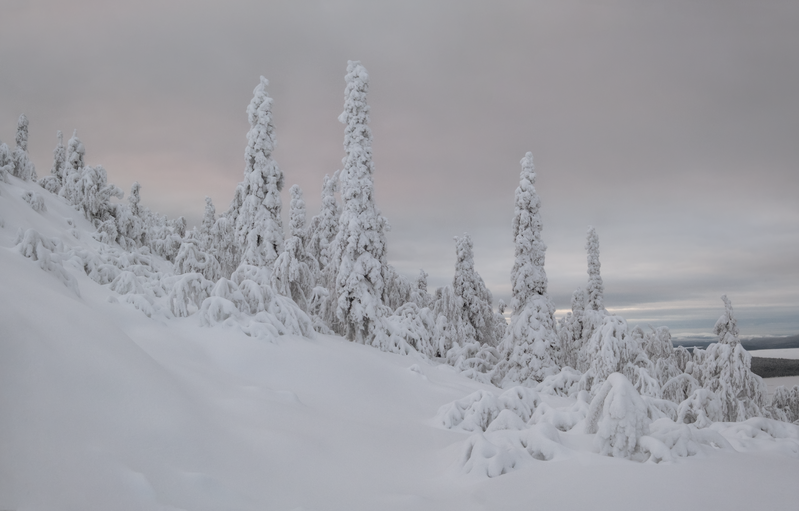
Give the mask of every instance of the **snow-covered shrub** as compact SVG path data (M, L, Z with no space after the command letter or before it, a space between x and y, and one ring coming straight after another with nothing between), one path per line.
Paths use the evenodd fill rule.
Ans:
M446 362L454 367L465 376L484 383L491 383L492 375L492 371L500 360L500 354L498 350L492 346L483 344L476 341L472 341L461 344L453 344L446 354Z
M447 429L454 429L462 431L485 431L489 425L497 416L501 409L495 395L487 390L479 390L461 399L447 404L439 409L435 419L436 424Z
M235 303L225 298L218 296L211 296L203 300L199 311L200 321L203 326L211 326L226 322L229 318L238 319L240 312Z
M18 252L25 257L37 262L41 269L53 275L58 279L69 289L79 296L80 294L77 281L74 276L65 269L63 265L62 258L64 252L62 243L57 238L48 238L43 236L37 231L33 229L27 229L25 232L19 231L15 245Z
M799 421L799 385L795 385L793 388L789 389L784 386L780 386L775 389L770 408L769 409L774 418L782 421L791 422Z
M33 210L38 212L42 212L46 211L44 199L41 195L35 192L29 190L25 190L22 195L22 199L30 205Z
M188 273L177 278L169 292L167 300L171 311L175 316L182 317L188 316L195 312L200 308L203 302L209 295L214 283L204 278L202 274L196 273Z
M728 441L718 432L708 429L698 429L694 426L680 423L675 423L668 419L660 419L653 422L650 426L650 434L640 438L639 443L642 451L649 453L649 460L656 463L673 461L678 458L692 456L701 453L703 448L721 449L730 451L734 450Z
M213 255L202 251L195 240L187 240L182 243L174 261L176 274L197 273L201 273L207 280L215 281L221 277L221 268L219 263Z
M523 423L527 422L533 414L540 401L538 394L535 390L522 387L515 387L505 391L498 397L486 390L479 390L465 397L442 406L439 410L434 421L438 425L447 429L476 432L486 431L496 418L500 416L502 411L513 413ZM496 429L509 429L502 427Z
M725 420L723 407L723 403L715 393L705 388L698 388L690 396L679 404L677 422L684 423L693 424L700 428L708 427L714 422Z
M560 431L569 431L586 418L589 409L588 394L583 391L573 404L567 407L556 408L544 402L539 405L535 410L529 421L530 424L548 424Z
M496 477L537 462L552 460L568 456L568 450L562 444L557 429L547 423L541 423L529 428L518 430L512 428L488 432L484 434L476 434L469 438L460 461L461 471L475 476Z
M412 302L408 302L396 309L394 313L384 319L385 324L393 343L405 343L418 352L430 357L434 357L436 353L433 342L432 336L435 329L435 318L432 311L427 308L421 308Z
M649 433L649 426L650 420L647 413L647 405L626 377L618 372L609 375L591 402L586 419L586 433L596 433L595 444L601 454L623 458L631 458L639 448L638 443L639 438Z
M272 322L271 317L265 320L260 318L266 314L272 315L285 328L284 333L291 335L296 335L310 338L314 336L313 323L309 316L303 311L290 299L274 293L267 311L257 313L254 319L263 322Z
M143 282L143 278L130 271L120 271L110 284L109 288L117 293L121 295L130 294L144 294L145 292Z
M579 383L583 374L568 366L564 366L559 373L548 376L535 387L537 391L543 394L553 395L565 397L574 396L579 390Z
M694 377L687 373L681 373L668 380L661 388L661 395L663 399L666 399L678 404L684 401L698 389L702 387Z

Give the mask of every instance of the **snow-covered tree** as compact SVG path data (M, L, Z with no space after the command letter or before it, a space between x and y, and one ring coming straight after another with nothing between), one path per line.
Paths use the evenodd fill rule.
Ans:
M66 149L63 143L63 135L60 129L57 133L58 144L53 152L53 165L49 176L44 176L40 181L40 185L52 193L58 193L63 183L66 161Z
M378 323L383 313L382 299L385 285L384 279L387 265L385 231L388 223L380 214L375 204L374 197L372 150L372 135L369 126L369 107L366 102L369 78L365 68L358 61L349 61L347 69L344 112L338 118L346 127L345 131L343 168L339 177L344 205L339 222L339 229L334 242L331 274L335 274L335 279L328 277L328 282L335 283L330 295L336 302L336 329L350 340L362 343L371 343L379 327Z
M115 214L118 236L117 242L122 246L131 248L141 246L146 244L145 216L140 205L140 186L138 182L134 182L128 197L128 205L117 205Z
M427 290L427 279L428 275L424 270L420 269L419 275L412 290L411 299L419 308L429 307L431 300Z
M562 365L577 369L584 370L588 368L579 368L580 352L583 344L584 316L587 300L584 288L579 288L572 294L571 307L571 312L569 312L559 321L558 335L560 343L561 361Z
M77 135L77 129L75 129L67 145L65 165L64 166L62 187L59 194L73 204L77 204L80 200L79 183L81 176L81 172L85 165L85 148Z
M497 333L497 319L492 309L493 296L485 285L483 280L474 268L473 242L467 232L461 237L455 237L456 249L456 261L452 287L454 294L462 300L461 318L473 328L476 341L481 344L496 345L500 339Z
M515 261L511 274L513 294L511 304L512 312L510 326L500 348L503 359L498 366L494 377L497 382L504 380L518 382L541 381L548 375L557 373L559 369L556 360L561 357L555 351L559 344L554 316L555 307L547 295L547 279L544 267L546 246L541 239L542 222L539 214L540 200L534 187L535 177L532 155L529 151L521 161L520 184L515 193L515 210L513 222L513 232L515 243Z
M275 144L275 137L271 111L272 100L266 92L267 80L262 76L259 85L255 88L253 98L247 109L248 118L251 126L247 136L248 142L245 152L246 164L243 181L238 185L232 208L236 229L236 242L242 247L241 262L251 265L271 267L283 249L284 237L281 216L281 200L280 195L284 182L283 174L272 157Z
M11 152L6 144L0 141L0 181L7 182L7 177L9 174L13 174L14 168L14 164Z
M619 373L614 373L609 375L591 402L585 422L586 433L596 433L594 440L595 446L601 454L621 458L629 458L640 449L639 442L641 437L649 434L649 425L651 421L648 416L646 404L629 380Z
M205 206L203 219L199 231L199 243L203 251L210 251L213 247L213 230L216 223L216 211L211 198L206 196L205 201L206 205Z
M305 237L307 233L305 226L306 214L305 202L302 198L302 192L299 186L295 184L291 187L290 216L290 231L291 235L285 242L285 249L276 260L271 277L271 283L277 292L292 299L304 311L309 311L314 286L315 268L316 261L305 252Z
M206 252L199 246L196 240L186 239L181 244L174 261L176 274L187 274L198 273L211 282L217 281L220 277L220 265L214 255Z
M21 179L28 181L32 180L36 182L36 174L35 167L29 158L27 150L28 146L28 120L25 114L21 114L18 120L18 124L16 136L16 147L13 153L14 167L13 174Z
M751 372L751 355L742 347L738 338L739 333L731 303L725 294L722 298L725 305L725 312L716 323L714 331L719 337L719 341L707 347L701 362L701 374L703 386L717 395L721 401L721 411L724 421L739 421L762 414L766 403L767 390L762 378Z
M603 298L604 288L602 279L600 274L599 247L599 240L595 228L590 226L587 235L586 247L588 263L588 276L589 276L587 289L588 299L588 305L591 310L598 311L604 310Z
M332 176L325 175L322 193L322 203L320 211L311 221L309 227L309 239L307 249L310 255L316 259L320 270L324 270L332 258L332 244L338 232L339 226L340 208L335 196L338 187L339 171Z
M304 240L306 237L306 207L301 188L295 184L290 189L290 209L289 232L291 236L295 236Z

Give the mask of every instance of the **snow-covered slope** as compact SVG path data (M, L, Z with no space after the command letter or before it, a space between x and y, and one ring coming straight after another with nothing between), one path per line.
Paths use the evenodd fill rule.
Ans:
M799 426L756 418L742 423L717 423L700 435L695 427L655 420L649 427L649 452L631 460L601 456L595 440L612 425L625 427L625 417L597 424L598 434L585 432L589 403L530 390L503 390L463 377L450 366L417 357L395 355L328 335L251 337L233 326L203 327L197 314L184 318L148 317L107 286L96 283L69 258L59 263L77 285L77 293L66 284L71 280L18 253L18 229L33 229L74 249L97 250L91 225L70 205L33 184L12 177L0 186L0 420L0 509L28 510L159 509L212 510L379 510L578 509L795 509L799 496ZM606 405L636 407L624 384L608 386ZM22 197L27 190L42 195L46 209L37 212ZM535 407L526 425L524 405Z

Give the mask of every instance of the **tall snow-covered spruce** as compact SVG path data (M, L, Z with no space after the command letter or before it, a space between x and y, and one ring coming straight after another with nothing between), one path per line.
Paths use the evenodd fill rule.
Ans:
M534 187L535 177L532 155L529 151L521 161L520 186L516 189L513 228L515 244L515 262L511 273L512 289L512 311L510 327L500 346L502 358L495 371L493 379L498 385L504 382L529 383L542 380L549 375L559 371L551 352L557 345L554 314L555 308L547 294L547 279L544 267L546 246L541 239L542 222L539 214L540 200Z
M247 109L248 118L251 127L247 136L248 142L245 152L246 165L243 180L236 191L232 212L235 217L235 238L238 245L242 247L241 262L250 265L271 268L278 256L283 250L284 237L281 216L281 199L280 195L284 182L283 174L272 157L272 152L275 145L275 137L271 111L272 100L265 91L269 81L262 76L259 84L254 90L254 96Z
M362 343L372 343L382 315L382 299L387 262L385 231L388 223L375 206L374 195L372 151L372 135L369 126L369 107L366 102L369 80L366 70L358 61L349 61L347 67L344 111L338 118L346 126L345 130L343 167L339 178L344 205L339 221L339 231L334 241L332 269L336 276L328 281L334 285L330 298L336 301L336 324L332 326L350 340Z
M604 310L603 298L604 288L602 279L600 273L601 264L599 258L599 239L595 228L590 225L587 235L586 247L588 266L588 276L589 276L587 289L588 295L588 305L591 310L600 311Z
M28 155L28 120L25 114L21 114L18 120L18 126L16 136L16 147L13 153L14 167L13 172L15 176L27 181L31 180L36 181L36 173L35 168Z

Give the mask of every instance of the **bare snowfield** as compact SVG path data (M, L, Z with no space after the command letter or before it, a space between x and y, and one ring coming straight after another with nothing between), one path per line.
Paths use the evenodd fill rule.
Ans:
M13 248L18 229L31 227L74 246L91 245L91 228L78 212L54 196L46 195L47 211L35 212L20 198L23 191L38 186L11 178L11 184L0 184L0 441L0 510L315 510L650 509L795 509L799 498L799 427L766 419L714 424L710 429L724 438L695 446L694 454L663 461L617 459L601 455L579 422L567 431L556 430L544 421L537 425L558 443L548 462L529 456L498 478L465 469L464 456L477 437L496 447L504 431L477 433L444 428L437 419L440 408L480 390L499 396L506 390L469 380L450 367L421 357L390 354L333 336L256 338L227 326L202 327L198 315L177 319L150 318L67 262L63 265L78 285L79 295ZM574 399L541 394L541 401L557 413L577 405ZM71 218L79 238L69 233Z
M754 357L773 358L792 359L794 360L799 359L799 348L790 348L786 349L778 349L756 350L748 351Z

